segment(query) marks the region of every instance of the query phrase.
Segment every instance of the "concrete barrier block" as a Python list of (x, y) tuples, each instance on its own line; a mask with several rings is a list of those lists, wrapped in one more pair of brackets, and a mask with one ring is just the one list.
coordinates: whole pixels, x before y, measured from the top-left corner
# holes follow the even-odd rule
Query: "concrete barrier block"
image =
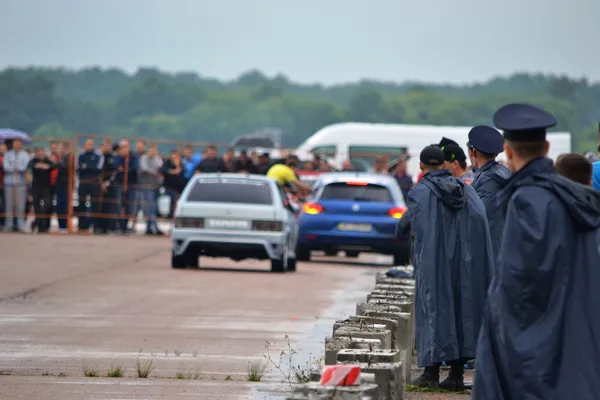
[(370, 351), (371, 350), (353, 349), (344, 349), (339, 351), (337, 358), (338, 363), (362, 363), (366, 364), (395, 363), (401, 362), (401, 353), (397, 350), (386, 350), (386, 349)]
[(392, 332), (384, 327), (381, 328), (373, 326), (363, 325), (344, 325), (336, 329), (333, 335), (335, 337), (344, 337), (368, 339), (375, 339), (380, 340), (382, 348), (387, 349), (392, 348)]
[[(385, 400), (379, 397), (380, 390), (376, 384), (363, 383), (359, 386), (333, 387), (320, 385), (318, 382), (310, 382), (295, 388), (292, 396), (304, 395), (307, 399), (314, 400)], [(303, 397), (298, 397), (296, 398), (300, 399)]]
[(368, 349), (377, 350), (382, 348), (380, 339), (368, 339), (352, 337), (327, 337), (325, 340), (325, 354), (324, 365), (335, 365), (337, 361), (337, 353), (343, 349)]
[(366, 373), (373, 373), (377, 384), (379, 393), (378, 392), (379, 399), (399, 400), (403, 400), (404, 396), (403, 367), (402, 363), (374, 363), (370, 364), (364, 363), (359, 363), (360, 369)]
[(387, 300), (399, 302), (407, 302), (410, 300), (411, 296), (403, 293), (397, 292), (396, 293), (392, 292), (384, 292), (379, 291), (375, 292), (368, 293), (366, 298), (367, 302), (374, 300)]
[[(387, 312), (367, 311), (364, 315), (383, 318), (394, 319), (398, 322), (398, 330), (396, 334), (397, 343), (401, 352), (402, 361), (404, 366), (411, 366), (414, 355), (413, 353), (415, 336), (413, 318), (410, 313), (394, 312)], [(410, 379), (410, 368), (404, 368), (404, 378), (407, 383)]]
[(414, 279), (402, 278), (391, 278), (384, 275), (385, 276), (379, 277), (381, 276), (377, 276), (376, 280), (376, 284), (380, 284), (401, 285), (405, 285), (414, 287), (415, 285), (415, 281)]
[(397, 334), (399, 332), (399, 328), (398, 323), (395, 318), (390, 318), (380, 317), (371, 315), (369, 316), (352, 316), (345, 320), (341, 321), (337, 321), (334, 325), (334, 331), (343, 324), (349, 324), (358, 325), (362, 324), (377, 325), (383, 325), (392, 332), (392, 348), (397, 349), (397, 344), (404, 342), (399, 342)]
[(385, 312), (389, 311), (404, 312), (410, 312), (411, 308), (411, 304), (408, 302), (400, 302), (390, 301), (382, 299), (373, 299), (369, 301), (362, 303), (358, 303), (356, 309), (356, 315), (363, 315), (365, 311), (380, 311)]

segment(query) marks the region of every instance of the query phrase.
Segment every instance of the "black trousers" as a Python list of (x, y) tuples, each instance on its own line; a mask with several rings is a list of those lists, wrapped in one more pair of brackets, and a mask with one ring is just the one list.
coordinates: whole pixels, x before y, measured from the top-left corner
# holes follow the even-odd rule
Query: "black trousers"
[(115, 215), (117, 213), (117, 209), (115, 187), (109, 186), (105, 192), (100, 195), (101, 200), (98, 205), (98, 211), (99, 215), (97, 219), (95, 219), (94, 226), (95, 231), (104, 233), (117, 230)]
[[(99, 193), (100, 191), (99, 184), (95, 183), (86, 183), (84, 184), (80, 184), (78, 189), (79, 209), (80, 215), (78, 218), (78, 230), (86, 230), (90, 228), (98, 218)], [(88, 201), (88, 195), (89, 197), (89, 204)]]
[(46, 187), (39, 187), (33, 186), (32, 191), (33, 205), (36, 218), (36, 227), (38, 228), (38, 232), (47, 232), (50, 227), (50, 220), (52, 209), (52, 189), (50, 186)]

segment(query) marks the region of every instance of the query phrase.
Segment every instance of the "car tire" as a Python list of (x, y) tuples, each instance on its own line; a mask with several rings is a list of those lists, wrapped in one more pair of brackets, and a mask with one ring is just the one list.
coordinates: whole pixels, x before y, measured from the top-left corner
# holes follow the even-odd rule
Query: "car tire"
[(281, 273), (285, 272), (284, 265), (284, 261), (283, 256), (282, 258), (276, 259), (272, 259), (271, 262), (271, 272), (277, 273)]
[(360, 253), (357, 251), (346, 251), (345, 253), (346, 257), (351, 258), (358, 258)]
[(188, 266), (196, 268), (199, 268), (200, 264), (199, 263), (199, 256), (197, 255), (193, 255), (195, 256), (189, 256), (188, 259)]
[(186, 259), (185, 255), (175, 255), (173, 251), (172, 253), (171, 266), (175, 269), (182, 269), (187, 267)]
[(328, 256), (332, 257), (337, 256), (338, 252), (337, 250), (327, 250), (326, 252), (325, 250), (325, 255)]
[(288, 258), (287, 261), (287, 271), (292, 272), (296, 272), (297, 259), (295, 258)]
[(309, 251), (308, 249), (301, 247), (297, 247), (296, 250), (296, 260), (306, 262), (310, 261), (311, 257), (310, 249)]

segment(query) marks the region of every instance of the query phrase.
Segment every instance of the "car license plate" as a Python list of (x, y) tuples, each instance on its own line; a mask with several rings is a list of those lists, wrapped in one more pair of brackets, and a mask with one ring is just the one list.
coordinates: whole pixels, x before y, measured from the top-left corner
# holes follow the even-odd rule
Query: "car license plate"
[(344, 231), (353, 231), (364, 232), (368, 232), (372, 231), (372, 226), (371, 224), (351, 223), (341, 223), (338, 225), (338, 229)]
[(206, 219), (206, 227), (214, 229), (227, 229), (248, 230), (252, 227), (250, 221), (244, 220), (232, 220), (210, 219)]

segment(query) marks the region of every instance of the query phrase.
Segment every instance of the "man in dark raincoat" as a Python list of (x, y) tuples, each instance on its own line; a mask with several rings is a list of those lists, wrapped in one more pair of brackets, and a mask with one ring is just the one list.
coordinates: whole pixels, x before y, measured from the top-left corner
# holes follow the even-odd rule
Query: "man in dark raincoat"
[(476, 374), (473, 398), (479, 400), (555, 399), (592, 400), (600, 396), (600, 248), (600, 193), (557, 174), (550, 159), (545, 158), (549, 147), (546, 137), (546, 129), (557, 124), (553, 116), (533, 106), (518, 104), (511, 104), (501, 108), (494, 116), (495, 126), (504, 131), (504, 150), (513, 176), (498, 196), (498, 201), (507, 211), (499, 258), (498, 272), (492, 280), (477, 352)]
[[(413, 257), (416, 282), (416, 336), (419, 367), (426, 367), (423, 375), (411, 383), (420, 387), (439, 386), (445, 390), (464, 391), (463, 368), (466, 361), (475, 357), (476, 346), (482, 318), (486, 295), (493, 267), (491, 246), (484, 206), (472, 187), (451, 176), (450, 172), (444, 169), (444, 155), (439, 146), (427, 146), (420, 154), (420, 165), (425, 174), (423, 180), (411, 189), (408, 198), (408, 206), (411, 229), (414, 235), (414, 252)], [(442, 362), (450, 363), (451, 369), (447, 379), (439, 384), (439, 367)]]
[(477, 169), (473, 183), (473, 187), (483, 202), (486, 209), (494, 258), (496, 260), (500, 250), (500, 246), (504, 224), (504, 210), (496, 205), (496, 197), (500, 189), (511, 175), (510, 170), (505, 166), (497, 162), (496, 159), (499, 153), (503, 152), (503, 135), (493, 127), (480, 125), (471, 129), (469, 133), (469, 151), (471, 160), (474, 162)]

